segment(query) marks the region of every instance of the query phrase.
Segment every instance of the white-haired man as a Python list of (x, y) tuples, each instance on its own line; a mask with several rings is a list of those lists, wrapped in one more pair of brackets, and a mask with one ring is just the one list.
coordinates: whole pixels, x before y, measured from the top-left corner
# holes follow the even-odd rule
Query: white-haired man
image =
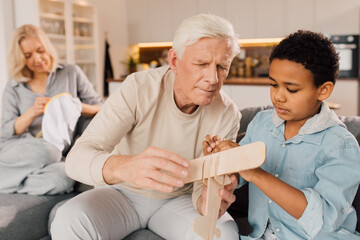
[[(239, 126), (240, 114), (234, 103), (220, 90), (228, 74), (232, 59), (239, 51), (238, 43), (231, 24), (225, 19), (209, 14), (201, 14), (185, 20), (178, 29), (173, 40), (173, 47), (169, 52), (169, 66), (136, 73), (129, 76), (115, 93), (111, 95), (69, 154), (66, 160), (66, 170), (69, 176), (78, 181), (92, 185), (110, 185), (85, 192), (70, 200), (59, 208), (52, 224), (51, 231), (53, 239), (121, 239), (139, 228), (148, 228), (165, 239), (196, 239), (200, 238), (192, 229), (192, 221), (203, 212), (205, 202), (201, 184), (197, 184), (194, 193), (192, 184), (184, 184), (183, 180), (188, 174), (189, 161), (202, 155), (202, 142), (207, 134), (220, 135), (228, 139), (235, 140)], [(236, 176), (232, 176), (232, 182), (219, 193), (223, 201), (217, 226), (222, 232), (221, 239), (238, 239), (236, 224), (226, 210), (235, 199), (233, 192), (237, 184)]]

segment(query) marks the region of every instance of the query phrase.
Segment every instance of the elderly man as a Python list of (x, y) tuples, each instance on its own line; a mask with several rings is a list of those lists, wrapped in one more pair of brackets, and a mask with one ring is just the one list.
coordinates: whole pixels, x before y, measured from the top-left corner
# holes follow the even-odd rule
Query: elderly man
[[(209, 14), (201, 14), (185, 20), (176, 32), (173, 41), (173, 47), (169, 52), (169, 66), (136, 73), (129, 76), (115, 93), (109, 97), (103, 107), (90, 124), (83, 135), (76, 143), (66, 159), (66, 170), (69, 176), (78, 181), (92, 185), (111, 185), (111, 187), (101, 187), (83, 193), (69, 201), (59, 208), (51, 228), (52, 239), (120, 239), (140, 228), (148, 228), (166, 239), (197, 239), (201, 238), (192, 230), (192, 222), (204, 211), (206, 190), (202, 191), (202, 184), (197, 184), (194, 193), (192, 184), (184, 184), (183, 180), (188, 174), (189, 161), (202, 155), (202, 142), (207, 134), (214, 135), (218, 134), (234, 141), (239, 127), (240, 114), (234, 103), (220, 90), (228, 74), (232, 59), (238, 53), (239, 47), (231, 24), (225, 19)], [(220, 193), (222, 204), (217, 225), (221, 230), (221, 239), (238, 239), (237, 226), (229, 214), (225, 212), (227, 208), (235, 199), (233, 191), (237, 184), (236, 176), (232, 176), (232, 183), (226, 186)]]

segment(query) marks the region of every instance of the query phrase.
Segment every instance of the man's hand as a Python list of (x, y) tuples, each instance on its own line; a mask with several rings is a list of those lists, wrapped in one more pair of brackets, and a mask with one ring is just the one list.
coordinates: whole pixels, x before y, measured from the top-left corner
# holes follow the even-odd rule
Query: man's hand
[[(233, 193), (236, 188), (238, 184), (238, 179), (236, 175), (233, 173), (230, 177), (231, 183), (227, 185), (225, 185), (223, 189), (220, 190), (219, 194), (221, 199), (221, 203), (219, 211), (219, 216), (217, 217), (220, 217), (226, 212), (229, 207), (236, 199), (235, 195)], [(199, 214), (205, 215), (206, 211), (207, 193), (207, 188), (205, 185), (202, 190), (202, 191), (201, 195), (197, 201), (197, 210), (201, 213)]]
[(110, 157), (105, 163), (103, 169), (103, 176), (106, 183), (111, 184), (116, 184), (122, 182), (128, 182), (139, 188), (149, 188), (164, 192), (172, 192), (175, 187), (180, 187), (184, 186), (184, 179), (188, 174), (189, 161), (175, 153), (154, 147), (150, 147), (136, 156), (123, 156), (115, 155)]

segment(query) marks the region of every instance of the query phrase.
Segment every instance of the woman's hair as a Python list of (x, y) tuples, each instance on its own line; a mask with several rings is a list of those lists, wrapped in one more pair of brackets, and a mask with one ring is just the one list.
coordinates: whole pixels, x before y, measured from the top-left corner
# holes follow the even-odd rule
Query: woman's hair
[(335, 83), (338, 76), (339, 66), (339, 57), (330, 39), (319, 33), (303, 30), (298, 30), (298, 31), (284, 38), (278, 45), (274, 47), (269, 59), (271, 64), (273, 59), (289, 60), (301, 64), (312, 73), (315, 86), (318, 87), (328, 81)]
[(202, 38), (206, 37), (217, 38), (223, 38), (230, 41), (231, 47), (232, 45), (233, 57), (239, 53), (239, 48), (238, 39), (234, 31), (231, 23), (223, 18), (210, 14), (200, 14), (184, 20), (175, 33), (172, 47), (177, 55), (178, 58), (181, 58), (187, 46), (189, 46), (195, 43)]
[(58, 59), (56, 50), (44, 32), (39, 28), (33, 25), (23, 25), (16, 29), (15, 29), (10, 40), (10, 44), (7, 56), (7, 58), (9, 69), (9, 74), (11, 78), (18, 82), (26, 82), (33, 77), (33, 73), (26, 65), (25, 57), (21, 50), (20, 46), (20, 42), (31, 37), (38, 37), (46, 51), (50, 55), (51, 61), (49, 72), (56, 70)]

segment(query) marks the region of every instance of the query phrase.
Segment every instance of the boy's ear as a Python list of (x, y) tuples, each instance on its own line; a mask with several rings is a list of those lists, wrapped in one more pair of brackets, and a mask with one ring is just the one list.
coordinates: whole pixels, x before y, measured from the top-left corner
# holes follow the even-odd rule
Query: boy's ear
[(319, 91), (318, 100), (321, 101), (326, 100), (331, 94), (334, 88), (334, 83), (333, 83), (329, 81), (326, 82), (319, 87)]
[(168, 57), (169, 65), (172, 71), (176, 74), (177, 70), (177, 61), (178, 59), (176, 54), (174, 50), (174, 49), (171, 48), (168, 53)]

